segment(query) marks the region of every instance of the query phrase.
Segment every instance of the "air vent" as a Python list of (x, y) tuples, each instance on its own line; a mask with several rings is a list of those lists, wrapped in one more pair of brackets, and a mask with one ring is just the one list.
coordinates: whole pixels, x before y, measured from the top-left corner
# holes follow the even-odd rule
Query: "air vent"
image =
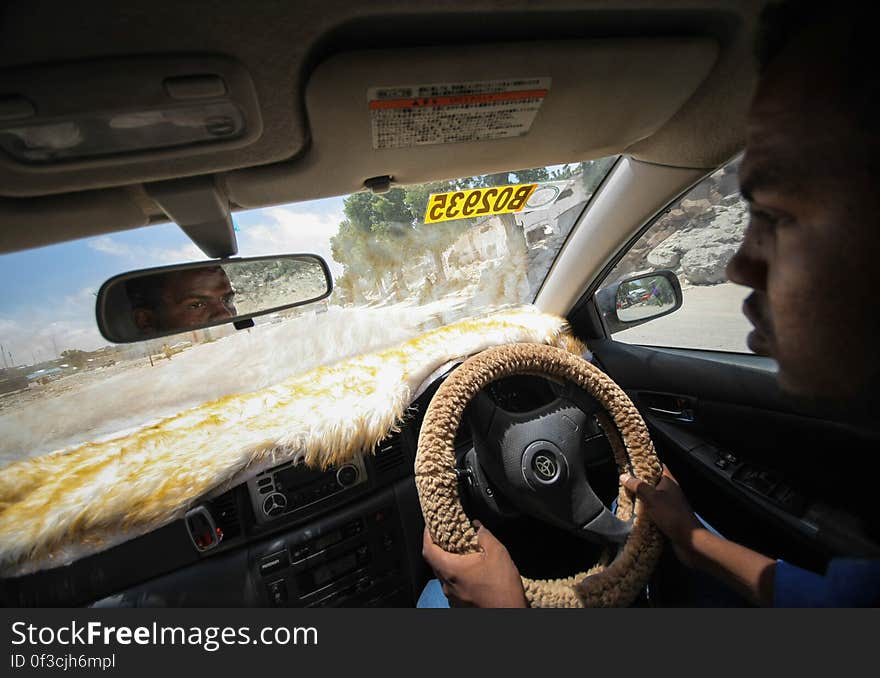
[(280, 470), (284, 469), (293, 465), (293, 461), (288, 461), (277, 466), (273, 467), (258, 474), (258, 477), (269, 476)]
[(234, 490), (226, 493), (211, 502), (211, 512), (214, 517), (217, 526), (222, 530), (225, 539), (233, 538), (240, 535), (242, 531), (239, 515), (238, 506)]
[(405, 456), (400, 435), (395, 435), (380, 441), (379, 448), (374, 457), (374, 467), (379, 475), (385, 475), (390, 473), (403, 466), (405, 460)]

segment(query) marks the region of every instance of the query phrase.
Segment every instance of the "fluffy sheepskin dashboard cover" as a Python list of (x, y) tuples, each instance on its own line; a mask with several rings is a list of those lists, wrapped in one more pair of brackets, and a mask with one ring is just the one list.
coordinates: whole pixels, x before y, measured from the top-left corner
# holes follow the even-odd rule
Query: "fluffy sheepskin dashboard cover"
[(444, 325), (396, 346), (305, 372), (265, 389), (218, 398), (121, 435), (13, 463), (0, 470), (0, 576), (16, 576), (66, 564), (146, 533), (181, 517), (205, 495), (220, 493), (272, 466), (293, 459), (314, 467), (326, 467), (374, 450), (378, 442), (396, 429), (419, 387), (441, 367), (492, 346), (516, 342), (541, 342), (581, 353), (586, 349), (568, 333), (563, 319), (526, 307)]

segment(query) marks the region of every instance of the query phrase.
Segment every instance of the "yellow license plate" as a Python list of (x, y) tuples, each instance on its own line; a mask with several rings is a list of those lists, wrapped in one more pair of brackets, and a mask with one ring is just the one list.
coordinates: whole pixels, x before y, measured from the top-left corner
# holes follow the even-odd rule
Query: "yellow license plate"
[(517, 212), (522, 211), (538, 184), (526, 184), (499, 186), (432, 194), (430, 195), (423, 223), (435, 223), (454, 220)]

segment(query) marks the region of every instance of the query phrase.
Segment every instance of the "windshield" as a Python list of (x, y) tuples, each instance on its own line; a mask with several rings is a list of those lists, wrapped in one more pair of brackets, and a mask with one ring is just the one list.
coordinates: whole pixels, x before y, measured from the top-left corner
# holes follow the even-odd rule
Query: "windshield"
[[(326, 258), (336, 286), (329, 299), (255, 319), (256, 326), (243, 332), (226, 325), (133, 344), (111, 345), (98, 333), (94, 311), (96, 291), (107, 278), (132, 269), (207, 259), (175, 224), (164, 224), (0, 256), (0, 280), (4, 294), (0, 300), (0, 465), (115, 435), (224, 395), (261, 389), (300, 372), (402, 341), (441, 324), (533, 301), (556, 255), (596, 189), (617, 158), (611, 157), (577, 164), (523, 170), (395, 188), (381, 195), (367, 192), (234, 214), (240, 257), (311, 251)], [(517, 212), (498, 213), (500, 187), (538, 184), (522, 194), (524, 206)], [(497, 187), (498, 192), (472, 192)]]

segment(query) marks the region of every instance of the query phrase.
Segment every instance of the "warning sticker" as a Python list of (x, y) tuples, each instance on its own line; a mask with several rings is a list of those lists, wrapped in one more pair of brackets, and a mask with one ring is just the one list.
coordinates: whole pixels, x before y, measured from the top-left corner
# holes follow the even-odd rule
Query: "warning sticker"
[(423, 222), (427, 224), (453, 220), (509, 213), (521, 212), (539, 184), (510, 185), (433, 194), (429, 196), (426, 212)]
[(551, 78), (532, 78), (369, 88), (367, 94), (372, 127), (372, 142), (375, 149), (405, 148), (416, 146), (496, 139), (522, 136), (528, 132), (550, 88)]

